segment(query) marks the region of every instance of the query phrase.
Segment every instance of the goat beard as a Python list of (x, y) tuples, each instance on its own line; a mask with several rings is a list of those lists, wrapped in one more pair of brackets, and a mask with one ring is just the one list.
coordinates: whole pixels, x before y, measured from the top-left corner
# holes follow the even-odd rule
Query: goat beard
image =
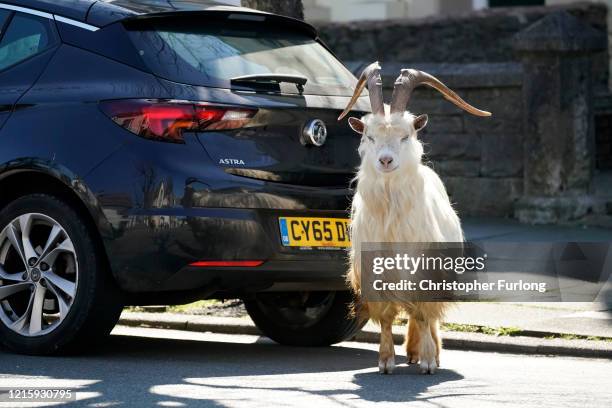
[[(363, 197), (363, 204), (374, 219), (371, 221), (384, 223), (386, 230), (390, 230), (392, 225), (398, 221), (391, 215), (400, 216), (410, 212), (415, 203), (405, 198), (408, 197), (415, 199), (423, 196), (422, 191), (424, 186), (420, 182), (420, 178), (414, 177), (415, 181), (407, 186), (403, 183), (397, 183), (394, 177), (407, 177), (399, 173), (390, 177), (363, 177), (360, 174), (358, 189), (358, 193)], [(403, 191), (399, 195), (398, 193), (400, 186)]]

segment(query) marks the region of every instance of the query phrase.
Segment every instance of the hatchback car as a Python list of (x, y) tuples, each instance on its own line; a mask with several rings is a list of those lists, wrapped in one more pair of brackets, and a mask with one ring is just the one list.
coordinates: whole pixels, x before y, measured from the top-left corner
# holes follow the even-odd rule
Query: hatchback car
[[(351, 337), (360, 326), (348, 313), (351, 297), (344, 284), (351, 179), (358, 161), (358, 141), (345, 122), (335, 120), (351, 96), (357, 78), (322, 44), (313, 26), (285, 17), (207, 1), (103, 0), (0, 0), (0, 342), (17, 353), (46, 354), (73, 348), (109, 333), (126, 305), (181, 304), (200, 299), (243, 299), (248, 312), (261, 331), (278, 342), (293, 345), (328, 345)], [(361, 99), (355, 109), (364, 113), (370, 107)]]

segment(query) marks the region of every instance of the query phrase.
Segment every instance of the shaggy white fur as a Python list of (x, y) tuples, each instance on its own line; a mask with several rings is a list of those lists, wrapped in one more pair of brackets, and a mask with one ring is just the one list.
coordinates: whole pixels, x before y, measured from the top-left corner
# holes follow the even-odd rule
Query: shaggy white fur
[[(459, 219), (450, 202), (445, 188), (439, 176), (429, 167), (422, 163), (423, 147), (417, 136), (418, 131), (426, 125), (427, 119), (425, 115), (417, 117), (408, 112), (389, 115), (387, 111), (386, 116), (369, 114), (360, 119), (350, 118), (351, 127), (363, 136), (359, 148), (361, 164), (356, 177), (357, 187), (351, 208), (351, 230), (352, 246), (350, 254), (350, 268), (347, 279), (359, 300), (361, 289), (360, 251), (362, 242), (462, 242), (464, 238)], [(399, 312), (405, 310), (411, 317), (406, 344), (409, 362), (420, 362), (421, 372), (433, 373), (438, 366), (441, 344), (438, 333), (439, 323), (447, 304), (438, 302), (377, 302), (360, 305), (362, 313), (381, 324), (381, 340), (379, 366), (381, 373), (389, 373), (394, 369), (395, 357), (391, 332), (391, 324)]]

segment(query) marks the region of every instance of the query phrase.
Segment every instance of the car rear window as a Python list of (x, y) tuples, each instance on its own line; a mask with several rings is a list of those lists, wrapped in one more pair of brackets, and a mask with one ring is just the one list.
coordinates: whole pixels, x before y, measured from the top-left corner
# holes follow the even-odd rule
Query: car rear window
[[(233, 21), (207, 21), (186, 19), (168, 21), (155, 19), (126, 25), (130, 36), (144, 62), (156, 75), (176, 82), (231, 89), (230, 79), (239, 76), (262, 74), (282, 74), (305, 76), (308, 80), (304, 90), (305, 94), (350, 96), (355, 85), (355, 78), (329, 51), (315, 40), (302, 33), (279, 28), (271, 29), (262, 24)], [(292, 84), (283, 84), (282, 92), (297, 93), (297, 88)]]

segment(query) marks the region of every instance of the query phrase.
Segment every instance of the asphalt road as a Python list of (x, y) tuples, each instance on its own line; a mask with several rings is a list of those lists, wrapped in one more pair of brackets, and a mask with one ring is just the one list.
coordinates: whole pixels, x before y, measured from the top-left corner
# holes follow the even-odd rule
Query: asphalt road
[(344, 343), (336, 347), (313, 349), (290, 348), (276, 345), (263, 338), (244, 336), (119, 327), (105, 344), (87, 355), (45, 358), (20, 356), (0, 351), (0, 387), (57, 387), (78, 389), (78, 400), (67, 406), (111, 407), (115, 406), (142, 407), (306, 407), (362, 407), (380, 403), (384, 406), (461, 407), (590, 407), (610, 407), (612, 400), (612, 361), (603, 360), (458, 351), (445, 351), (442, 357), (442, 368), (434, 375), (419, 375), (416, 367), (404, 365), (399, 355), (397, 371), (391, 376), (378, 375), (376, 345), (359, 343)]

